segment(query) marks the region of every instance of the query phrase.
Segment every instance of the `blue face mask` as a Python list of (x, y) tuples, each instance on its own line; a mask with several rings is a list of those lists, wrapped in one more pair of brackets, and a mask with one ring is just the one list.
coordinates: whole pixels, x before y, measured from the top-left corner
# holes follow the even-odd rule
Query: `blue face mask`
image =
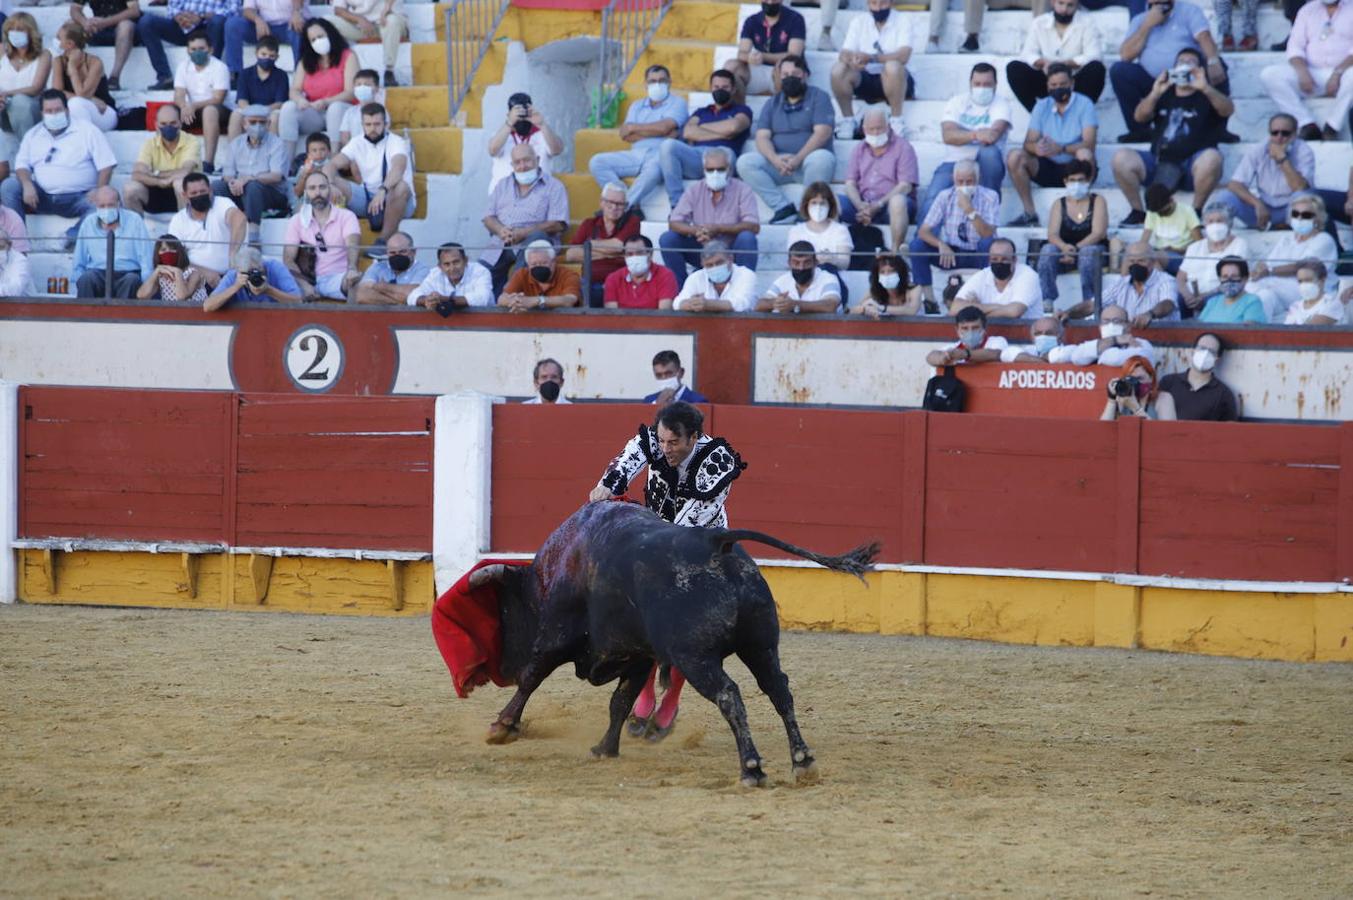
[(731, 266), (727, 263), (723, 263), (715, 266), (710, 267), (705, 270), (708, 280), (714, 284), (722, 284), (727, 282), (731, 277)]
[(1315, 228), (1315, 221), (1311, 219), (1296, 218), (1294, 217), (1290, 219), (1290, 225), (1293, 232), (1299, 235), (1304, 235), (1312, 233)]
[(1037, 355), (1042, 356), (1046, 356), (1054, 348), (1058, 345), (1058, 339), (1056, 335), (1048, 335), (1040, 334), (1033, 337), (1033, 343)]
[(118, 220), (119, 215), (119, 211), (118, 207), (101, 207), (96, 209), (96, 214), (100, 222), (104, 224), (110, 224)]

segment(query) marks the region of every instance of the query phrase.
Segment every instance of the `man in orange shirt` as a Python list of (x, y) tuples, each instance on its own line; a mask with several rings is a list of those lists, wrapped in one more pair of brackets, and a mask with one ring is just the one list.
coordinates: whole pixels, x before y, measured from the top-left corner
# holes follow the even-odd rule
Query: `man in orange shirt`
[(515, 312), (577, 306), (582, 295), (582, 288), (579, 276), (570, 269), (558, 265), (554, 248), (548, 241), (539, 240), (531, 243), (525, 251), (525, 266), (516, 270), (511, 276), (498, 300), (498, 305)]

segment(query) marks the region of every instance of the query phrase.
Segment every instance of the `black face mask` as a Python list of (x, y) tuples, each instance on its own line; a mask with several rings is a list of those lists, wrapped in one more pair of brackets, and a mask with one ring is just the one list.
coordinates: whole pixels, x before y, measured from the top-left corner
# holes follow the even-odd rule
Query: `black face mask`
[(259, 70), (265, 72), (273, 70), (277, 60), (265, 58), (256, 58), (256, 65)]
[(1071, 23), (1074, 17), (1074, 13), (1062, 15), (1064, 14), (1053, 12), (1055, 23), (1063, 25), (1067, 25)]
[(1140, 264), (1131, 264), (1128, 270), (1130, 279), (1135, 282), (1140, 283), (1146, 282), (1150, 275), (1150, 271), (1146, 265)]
[(550, 281), (552, 273), (550, 267), (546, 266), (532, 266), (530, 269), (530, 274), (532, 278), (541, 283), (546, 283)]
[(761, 8), (764, 15), (769, 18), (775, 18), (779, 16), (782, 8), (782, 3), (770, 3), (762, 2)]
[(529, 119), (523, 118), (517, 120), (513, 126), (514, 132), (519, 136), (524, 138), (529, 136), (533, 127), (532, 123)]
[(538, 391), (543, 400), (553, 403), (558, 399), (561, 389), (559, 383), (552, 381), (546, 381), (539, 386)]
[(786, 97), (802, 97), (804, 93), (805, 85), (804, 79), (798, 76), (785, 76), (781, 82), (783, 91)]
[(815, 269), (792, 269), (791, 274), (794, 281), (801, 286), (809, 284), (813, 280), (815, 273)]
[(993, 262), (990, 266), (993, 275), (997, 280), (1004, 281), (1011, 277), (1013, 270), (1012, 264), (1007, 262)]
[(1049, 94), (1056, 103), (1064, 103), (1068, 101), (1072, 92), (1071, 88), (1063, 87), (1049, 90)]
[(367, 141), (374, 145), (380, 143), (385, 137), (385, 133), (383, 132), (374, 137), (370, 135), (364, 135)]
[(891, 9), (885, 9), (881, 10), (872, 10), (871, 15), (876, 22), (881, 24), (887, 20), (891, 12)]
[(198, 212), (206, 212), (210, 210), (213, 204), (213, 196), (210, 194), (202, 194), (192, 197), (188, 201), (192, 209)]
[(411, 266), (413, 261), (409, 256), (401, 254), (390, 254), (387, 259), (388, 264), (391, 270), (397, 273), (407, 271)]
[(716, 105), (721, 107), (726, 105), (730, 102), (732, 95), (730, 91), (723, 89), (715, 89), (712, 93), (712, 97)]

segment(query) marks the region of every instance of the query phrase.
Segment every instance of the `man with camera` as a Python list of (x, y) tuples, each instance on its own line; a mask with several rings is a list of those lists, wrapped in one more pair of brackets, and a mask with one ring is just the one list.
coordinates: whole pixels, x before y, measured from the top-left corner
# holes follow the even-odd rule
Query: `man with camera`
[(1111, 160), (1114, 176), (1131, 209), (1121, 227), (1141, 226), (1146, 220), (1141, 191), (1142, 184), (1161, 184), (1169, 190), (1193, 190), (1195, 208), (1205, 205), (1208, 196), (1220, 181), (1223, 161), (1217, 145), (1225, 133), (1225, 120), (1234, 110), (1234, 104), (1224, 92), (1210, 82), (1198, 51), (1186, 48), (1178, 52), (1173, 69), (1161, 70), (1149, 92), (1133, 109), (1131, 121), (1142, 127), (1151, 124), (1151, 152), (1120, 148)]
[(437, 256), (438, 264), (407, 297), (406, 301), (409, 306), (423, 306), (446, 318), (458, 307), (488, 307), (494, 305), (491, 275), (486, 267), (477, 262), (469, 261), (462, 244), (447, 241), (438, 247)]
[(234, 258), (235, 267), (226, 272), (218, 283), (216, 290), (205, 299), (203, 309), (207, 312), (217, 311), (234, 301), (297, 304), (302, 300), (300, 289), (292, 275), (280, 261), (264, 257), (256, 247), (245, 245), (238, 250)]
[(529, 95), (520, 91), (511, 95), (508, 101), (508, 111), (504, 122), (490, 138), (486, 149), (492, 160), (492, 167), (488, 190), (490, 194), (500, 181), (512, 175), (511, 152), (514, 147), (523, 143), (529, 144), (536, 152), (543, 173), (551, 172), (550, 159), (564, 151), (564, 143), (548, 126), (541, 111), (535, 108)]
[(391, 235), (386, 248), (386, 257), (369, 266), (353, 290), (353, 301), (360, 304), (406, 304), (409, 296), (423, 281), (432, 269), (425, 263), (417, 260), (417, 254), (412, 237), (404, 231), (398, 231)]

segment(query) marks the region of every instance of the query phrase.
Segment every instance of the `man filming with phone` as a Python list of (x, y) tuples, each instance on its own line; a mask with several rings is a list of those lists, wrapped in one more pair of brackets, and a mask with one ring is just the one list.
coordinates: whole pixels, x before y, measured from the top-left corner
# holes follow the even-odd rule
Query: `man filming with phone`
[(298, 304), (303, 300), (300, 289), (293, 276), (280, 261), (264, 257), (256, 247), (245, 245), (238, 250), (234, 258), (234, 267), (223, 275), (216, 288), (204, 301), (203, 308), (207, 313), (217, 311), (233, 302), (262, 302)]

